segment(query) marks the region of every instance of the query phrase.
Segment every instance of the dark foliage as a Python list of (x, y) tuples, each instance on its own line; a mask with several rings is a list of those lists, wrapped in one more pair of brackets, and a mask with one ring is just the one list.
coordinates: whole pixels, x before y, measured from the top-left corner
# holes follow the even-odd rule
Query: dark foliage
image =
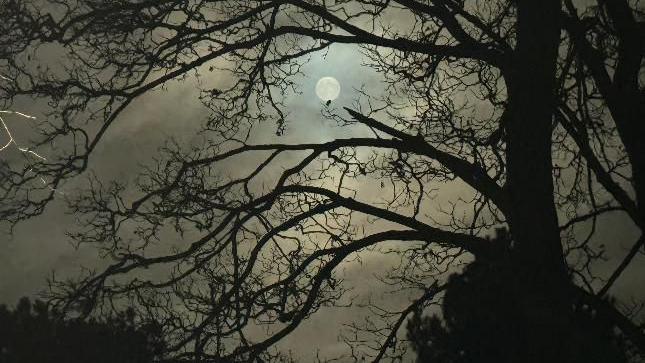
[[(535, 347), (545, 346), (538, 340), (545, 335), (535, 334), (539, 327), (525, 325), (527, 307), (525, 295), (528, 288), (517, 277), (521, 266), (514, 266), (510, 244), (505, 235), (495, 241), (503, 251), (496, 256), (507, 256), (494, 261), (477, 260), (466, 267), (462, 273), (453, 274), (448, 280), (442, 307), (443, 318), (437, 315), (422, 315), (422, 311), (417, 310), (408, 322), (408, 336), (420, 362), (440, 362), (444, 363), (471, 362), (517, 362)], [(582, 301), (572, 304), (569, 315), (558, 317), (569, 325), (570, 336), (562, 336), (562, 347), (555, 348), (567, 355), (562, 357), (562, 362), (628, 362), (628, 345), (621, 335), (617, 334), (610, 321)], [(537, 359), (541, 352), (534, 352), (533, 356)]]
[(101, 320), (64, 319), (61, 314), (49, 308), (46, 303), (37, 300), (33, 304), (28, 298), (21, 298), (14, 311), (0, 304), (0, 363), (61, 362), (69, 363), (106, 362), (121, 362), (126, 363), (151, 362), (163, 348), (160, 329), (152, 326), (137, 327), (133, 310), (128, 310), (124, 313)]

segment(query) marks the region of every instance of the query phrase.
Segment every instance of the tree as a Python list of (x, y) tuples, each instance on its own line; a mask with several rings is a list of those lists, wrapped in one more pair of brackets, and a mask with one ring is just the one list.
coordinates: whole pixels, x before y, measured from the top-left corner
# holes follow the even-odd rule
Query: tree
[(47, 304), (39, 300), (32, 303), (28, 298), (22, 298), (12, 312), (4, 305), (0, 305), (0, 362), (6, 363), (21, 362), (25, 363), (32, 362), (128, 362), (137, 363), (152, 362), (163, 350), (163, 343), (160, 330), (152, 326), (140, 328), (135, 327), (135, 316), (132, 309), (109, 317), (103, 320), (91, 319), (87, 321), (79, 319), (67, 319), (61, 313), (51, 309)]
[[(512, 259), (507, 259), (508, 253), (499, 253), (497, 262), (476, 260), (467, 266), (462, 273), (454, 274), (448, 279), (442, 306), (442, 316), (434, 315), (426, 316), (419, 310), (413, 314), (407, 325), (408, 336), (420, 362), (510, 362), (522, 360), (526, 347), (540, 346), (524, 339), (528, 336), (524, 332), (532, 327), (523, 325), (521, 302), (516, 299), (516, 285), (521, 283), (515, 274), (517, 267)], [(567, 318), (572, 322), (572, 336), (568, 341), (570, 350), (562, 352), (561, 361), (574, 362), (629, 362), (628, 353), (632, 350), (621, 334), (615, 331), (612, 321), (589, 305), (582, 302), (577, 302)], [(499, 244), (500, 251), (509, 251), (509, 241), (503, 237), (490, 242)]]
[[(52, 297), (64, 306), (78, 306), (88, 314), (120, 301), (131, 301), (144, 320), (162, 322), (168, 332), (168, 357), (236, 361), (259, 359), (317, 309), (348, 303), (338, 266), (367, 252), (399, 253), (402, 263), (385, 277), (402, 291), (417, 291), (419, 298), (397, 316), (378, 309), (381, 324), (354, 325), (361, 332), (347, 341), (376, 360), (402, 355), (397, 332), (409, 314), (433, 301), (452, 267), (465, 256), (493, 261), (500, 252), (484, 237), (493, 227), (508, 226), (512, 240), (509, 258), (517, 268), (515, 292), (525, 340), (536, 344), (523, 352), (527, 361), (557, 361), (576, 334), (570, 313), (573, 300), (592, 305), (644, 353), (645, 337), (637, 316), (603, 298), (644, 247), (645, 196), (644, 93), (642, 89), (643, 13), (638, 3), (621, 0), (577, 4), (572, 1), (338, 0), (334, 2), (294, 0), (257, 1), (169, 0), (44, 2), (7, 0), (0, 11), (4, 58), (0, 70), (7, 81), (0, 87), (5, 109), (23, 96), (46, 100), (52, 108), (35, 149), (55, 143), (66, 146), (55, 156), (14, 165), (0, 184), (3, 202), (0, 217), (15, 223), (41, 213), (63, 183), (88, 169), (91, 155), (106, 133), (141, 96), (180, 80), (217, 70), (230, 75), (231, 85), (203, 86), (201, 101), (213, 112), (203, 128), (204, 144), (187, 149), (170, 142), (157, 162), (140, 176), (135, 192), (124, 182), (105, 186), (97, 180), (69, 204), (84, 224), (72, 237), (80, 243), (95, 243), (113, 263), (102, 271), (60, 285)], [(384, 95), (361, 92), (355, 108), (327, 109), (325, 115), (356, 136), (320, 142), (280, 143), (290, 118), (283, 100), (296, 90), (307, 57), (339, 44), (355, 44), (386, 85)], [(596, 265), (604, 252), (594, 237), (604, 215), (620, 213), (641, 236), (611, 274), (600, 275)], [(58, 46), (68, 67), (55, 70), (34, 64), (35, 50), (44, 45)], [(254, 143), (267, 121), (275, 121), (276, 141)], [(443, 205), (437, 198), (458, 185), (464, 191)], [(176, 250), (166, 241), (186, 238)], [(397, 16), (407, 20), (396, 23), (387, 21)], [(377, 195), (390, 195), (383, 204)]]

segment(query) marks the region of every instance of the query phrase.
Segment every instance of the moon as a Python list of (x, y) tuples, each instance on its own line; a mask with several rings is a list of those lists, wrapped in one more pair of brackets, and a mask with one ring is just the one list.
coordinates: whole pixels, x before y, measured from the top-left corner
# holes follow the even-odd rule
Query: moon
[(314, 90), (319, 98), (324, 101), (332, 101), (336, 99), (339, 95), (341, 89), (340, 84), (335, 78), (331, 77), (324, 77), (319, 79)]

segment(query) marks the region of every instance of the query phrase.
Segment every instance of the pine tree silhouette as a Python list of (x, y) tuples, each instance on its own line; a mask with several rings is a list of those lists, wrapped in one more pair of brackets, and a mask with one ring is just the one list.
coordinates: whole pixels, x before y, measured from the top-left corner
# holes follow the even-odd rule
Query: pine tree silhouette
[(160, 328), (153, 326), (136, 327), (134, 311), (130, 309), (123, 313), (101, 320), (64, 319), (62, 314), (50, 308), (42, 301), (31, 302), (28, 298), (22, 298), (13, 311), (0, 304), (0, 363), (64, 363), (96, 363), (109, 362), (140, 363), (153, 361), (164, 348)]
[[(449, 279), (442, 307), (443, 318), (436, 315), (424, 316), (417, 311), (408, 322), (408, 336), (420, 362), (462, 363), (469, 362), (519, 362), (519, 357), (540, 356), (537, 352), (531, 353), (535, 347), (543, 346), (534, 339), (542, 335), (532, 334), (538, 327), (526, 326), (524, 316), (531, 307), (525, 296), (528, 287), (518, 280), (518, 272), (522, 267), (513, 265), (511, 240), (505, 230), (500, 230), (492, 242), (498, 244), (499, 249), (498, 258), (493, 262), (475, 261), (466, 267), (461, 274), (453, 274)], [(589, 307), (582, 304), (573, 304), (569, 316), (558, 317), (573, 325), (573, 336), (563, 337), (563, 344), (571, 348), (566, 349), (568, 356), (562, 358), (561, 362), (628, 362), (625, 343), (615, 332), (612, 325)]]

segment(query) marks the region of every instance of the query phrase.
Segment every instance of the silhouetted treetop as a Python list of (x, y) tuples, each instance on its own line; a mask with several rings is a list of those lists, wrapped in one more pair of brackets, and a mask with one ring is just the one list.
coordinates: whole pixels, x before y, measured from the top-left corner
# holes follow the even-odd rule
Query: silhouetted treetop
[[(422, 310), (417, 310), (408, 321), (407, 334), (417, 355), (417, 362), (443, 362), (447, 363), (468, 362), (516, 362), (524, 360), (527, 353), (535, 359), (543, 353), (531, 350), (545, 345), (536, 341), (544, 338), (537, 334), (530, 334), (534, 327), (526, 324), (524, 300), (526, 285), (517, 278), (517, 271), (522, 267), (513, 265), (512, 251), (504, 237), (498, 238), (494, 242), (507, 251), (494, 261), (486, 260), (477, 260), (470, 264), (460, 273), (456, 273), (448, 278), (441, 306), (441, 314), (426, 315)], [(568, 337), (561, 336), (560, 362), (620, 362), (637, 361), (639, 354), (625, 339), (624, 335), (617, 331), (609, 318), (587, 303), (574, 300), (567, 314), (559, 317), (570, 325), (574, 333)]]
[(33, 303), (28, 299), (23, 297), (12, 311), (5, 305), (0, 305), (0, 363), (47, 363), (64, 362), (69, 363), (106, 362), (142, 363), (153, 362), (163, 352), (164, 346), (161, 328), (152, 326), (136, 326), (134, 310), (127, 310), (122, 313), (98, 320), (94, 319), (83, 320), (78, 318), (67, 318), (38, 299)]

